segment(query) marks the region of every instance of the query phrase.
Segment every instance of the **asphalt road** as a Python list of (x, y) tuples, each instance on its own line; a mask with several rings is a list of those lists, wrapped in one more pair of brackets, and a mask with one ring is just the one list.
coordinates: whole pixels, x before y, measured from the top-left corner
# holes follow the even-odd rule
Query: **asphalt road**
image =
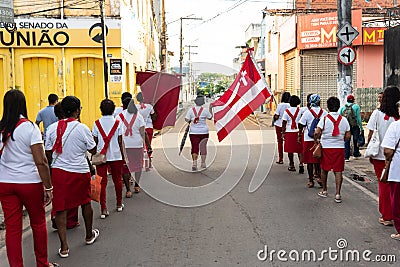
[[(143, 191), (130, 199), (124, 199), (126, 209), (120, 214), (111, 208), (116, 204), (111, 181), (108, 190), (110, 215), (105, 221), (99, 218), (100, 209), (98, 203), (93, 203), (95, 227), (100, 228), (100, 237), (93, 246), (84, 245), (84, 230), (82, 226), (67, 232), (70, 246), (70, 258), (60, 259), (57, 254), (59, 243), (57, 233), (52, 231), (49, 224), (49, 258), (63, 266), (79, 267), (104, 266), (315, 266), (398, 266), (398, 263), (378, 263), (375, 258), (390, 254), (386, 259), (393, 261), (392, 254), (400, 261), (400, 242), (390, 239), (389, 235), (395, 231), (392, 227), (384, 227), (377, 222), (379, 215), (375, 200), (347, 181), (343, 185), (343, 203), (334, 203), (334, 185), (333, 176), (329, 176), (328, 199), (322, 199), (317, 196), (318, 188), (309, 189), (305, 186), (307, 176), (288, 172), (286, 165), (275, 165), (274, 131), (268, 127), (260, 128), (249, 120), (237, 130), (231, 139), (219, 144), (214, 131), (210, 133), (208, 169), (195, 173), (190, 171), (189, 139), (181, 156), (178, 156), (178, 148), (185, 123), (180, 119), (175, 128), (154, 140), (154, 168), (143, 175), (142, 182)], [(34, 266), (31, 231), (24, 233), (24, 254), (25, 266)], [(8, 266), (3, 248), (0, 252), (0, 266)], [(252, 192), (261, 182), (260, 188), (249, 194), (249, 184)], [(356, 255), (360, 257), (359, 261), (352, 260)], [(313, 262), (313, 250), (317, 259)]]

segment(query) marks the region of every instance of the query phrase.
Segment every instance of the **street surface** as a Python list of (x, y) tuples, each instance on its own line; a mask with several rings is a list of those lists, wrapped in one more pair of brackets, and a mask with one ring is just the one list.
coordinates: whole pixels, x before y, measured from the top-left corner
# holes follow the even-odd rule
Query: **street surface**
[[(108, 191), (110, 216), (104, 220), (99, 219), (100, 211), (99, 204), (93, 202), (94, 216), (94, 226), (100, 230), (100, 236), (93, 246), (84, 245), (84, 230), (83, 226), (67, 231), (71, 255), (65, 259), (58, 258), (59, 239), (48, 223), (49, 235), (49, 258), (63, 266), (81, 267), (104, 266), (315, 266), (398, 266), (390, 255), (400, 261), (400, 242), (390, 239), (390, 234), (394, 232), (394, 228), (381, 226), (378, 222), (377, 201), (345, 179), (342, 192), (343, 202), (339, 204), (334, 202), (334, 178), (330, 173), (328, 188), (329, 196), (325, 200), (317, 196), (318, 188), (306, 189), (307, 178), (305, 174), (287, 172), (287, 157), (284, 165), (275, 164), (275, 137), (273, 128), (265, 124), (260, 128), (252, 121), (248, 120), (236, 130), (231, 139), (219, 144), (211, 122), (207, 169), (196, 173), (191, 172), (190, 143), (188, 139), (181, 156), (178, 156), (178, 149), (185, 126), (182, 115), (175, 128), (154, 139), (154, 169), (143, 174), (141, 183), (143, 191), (129, 199), (124, 199), (125, 208), (122, 213), (116, 213), (113, 185), (110, 179)], [(31, 231), (24, 233), (24, 252), (25, 266), (34, 266)], [(253, 174), (267, 173), (272, 166), (267, 178), (255, 192), (249, 194), (249, 184), (257, 185), (263, 179)], [(0, 266), (8, 266), (4, 246), (0, 251)], [(379, 263), (374, 260), (380, 258), (393, 263)], [(359, 261), (353, 260), (352, 252), (359, 254)], [(314, 262), (310, 249), (317, 254)], [(296, 254), (300, 259), (295, 262)]]

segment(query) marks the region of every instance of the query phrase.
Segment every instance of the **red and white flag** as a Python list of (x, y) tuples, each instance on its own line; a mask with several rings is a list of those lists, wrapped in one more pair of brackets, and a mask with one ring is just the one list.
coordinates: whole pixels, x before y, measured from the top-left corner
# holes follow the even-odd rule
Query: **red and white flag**
[(250, 51), (249, 51), (241, 69), (233, 83), (221, 97), (212, 104), (214, 109), (214, 121), (217, 132), (218, 139), (220, 142), (242, 122), (246, 117), (263, 104), (264, 104), (266, 99), (272, 95), (264, 78), (258, 69)]

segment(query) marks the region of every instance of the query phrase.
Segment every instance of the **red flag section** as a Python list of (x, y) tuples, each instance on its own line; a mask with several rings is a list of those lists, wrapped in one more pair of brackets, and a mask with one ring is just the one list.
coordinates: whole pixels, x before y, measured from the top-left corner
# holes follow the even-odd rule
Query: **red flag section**
[(159, 130), (167, 126), (174, 126), (176, 119), (177, 109), (179, 98), (180, 85), (181, 81), (180, 76), (159, 72), (148, 71), (144, 72), (137, 72), (136, 83), (140, 85), (143, 96), (146, 103), (150, 103), (152, 104), (157, 115), (157, 119), (153, 123), (153, 128)]
[(217, 132), (218, 139), (220, 142), (231, 132), (250, 114), (264, 103), (267, 98), (271, 96), (268, 86), (256, 66), (248, 50), (248, 54), (239, 73), (233, 83), (221, 97), (213, 103), (214, 111), (214, 121)]

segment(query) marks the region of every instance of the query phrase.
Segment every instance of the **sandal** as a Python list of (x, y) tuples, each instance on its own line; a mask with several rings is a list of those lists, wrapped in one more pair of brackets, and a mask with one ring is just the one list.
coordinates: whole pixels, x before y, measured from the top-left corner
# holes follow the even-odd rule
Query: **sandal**
[(109, 216), (109, 212), (107, 210), (103, 210), (100, 216), (101, 219), (104, 219)]
[(323, 184), (322, 186), (322, 183), (321, 179), (318, 175), (314, 175), (314, 180), (315, 178), (317, 182), (322, 189)]
[(295, 172), (296, 170), (297, 169), (293, 166), (289, 166), (288, 169), (290, 171), (291, 171)]
[(117, 212), (122, 212), (124, 208), (124, 204), (120, 204), (122, 205), (117, 206)]
[(69, 257), (69, 249), (62, 251), (61, 248), (59, 248), (58, 253), (58, 254), (61, 258), (65, 258)]
[(335, 202), (337, 203), (341, 203), (342, 202), (341, 195), (340, 194), (336, 194), (335, 197)]
[(61, 266), (57, 263), (53, 262), (54, 263), (49, 263), (49, 267), (59, 267)]
[(283, 160), (280, 160), (275, 163), (279, 164), (283, 164)]
[(393, 239), (400, 241), (400, 234), (398, 233), (396, 234), (392, 234), (389, 236)]
[(135, 186), (134, 188), (134, 192), (137, 193), (141, 192), (140, 191), (140, 187), (139, 186)]
[(85, 240), (86, 244), (86, 245), (90, 245), (93, 244), (98, 237), (99, 235), (99, 230), (97, 229), (93, 229), (92, 232), (92, 237), (91, 239), (87, 239)]
[(314, 182), (311, 182), (311, 181), (307, 183), (307, 187), (309, 188), (313, 188), (314, 186)]
[(379, 219), (379, 223), (380, 223), (386, 226), (393, 226), (393, 221), (391, 220), (384, 220), (381, 216)]
[(131, 198), (132, 196), (132, 192), (131, 191), (127, 191), (126, 194), (126, 198)]
[(322, 197), (323, 198), (327, 198), (328, 194), (328, 192), (326, 191), (320, 191), (319, 193), (318, 191), (318, 196)]

